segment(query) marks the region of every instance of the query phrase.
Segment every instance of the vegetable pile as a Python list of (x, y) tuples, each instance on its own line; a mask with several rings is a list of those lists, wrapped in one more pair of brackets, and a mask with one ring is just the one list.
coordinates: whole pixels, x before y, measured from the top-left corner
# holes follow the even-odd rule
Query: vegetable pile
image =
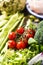
[[(10, 32), (8, 36), (9, 40), (7, 43), (8, 44), (8, 48), (11, 48), (22, 49), (26, 48), (28, 45), (28, 40), (29, 38), (33, 38), (35, 34), (35, 31), (30, 29), (28, 30), (29, 29), (25, 30), (23, 27), (19, 27), (16, 31), (17, 32)], [(22, 36), (18, 41), (17, 38), (19, 35)], [(17, 36), (17, 34), (18, 34), (18, 35)]]
[[(37, 59), (37, 62), (38, 61), (42, 60), (43, 58), (43, 53), (39, 53), (42, 52), (43, 52), (43, 21), (40, 22), (40, 20), (34, 16), (33, 15), (29, 15), (25, 16), (23, 12), (24, 8), (25, 8), (25, 4), (26, 0), (0, 0), (0, 65), (28, 65), (28, 63), (31, 65), (32, 64), (38, 65), (42, 64), (39, 62), (36, 64), (34, 63), (36, 63), (36, 58)], [(41, 59), (38, 59), (37, 58), (37, 57), (39, 58)], [(35, 58), (32, 57), (36, 56), (35, 57)], [(38, 54), (38, 56), (36, 55)], [(33, 60), (30, 60), (31, 59)]]
[(43, 23), (42, 25), (43, 21), (42, 22), (38, 24), (38, 28), (36, 24), (39, 22), (39, 19), (31, 15), (27, 16), (24, 16), (23, 12), (22, 14), (18, 12), (17, 13), (10, 15), (5, 15), (7, 14), (3, 15), (0, 15), (0, 57), (1, 61), (0, 59), (0, 65), (7, 65), (5, 64), (10, 65), (28, 65), (28, 61), (32, 58), (37, 54), (39, 53), (39, 45), (41, 49), (42, 52), (43, 44), (42, 46), (43, 40), (43, 34), (42, 36), (43, 32), (43, 28), (42, 30), (43, 26)]

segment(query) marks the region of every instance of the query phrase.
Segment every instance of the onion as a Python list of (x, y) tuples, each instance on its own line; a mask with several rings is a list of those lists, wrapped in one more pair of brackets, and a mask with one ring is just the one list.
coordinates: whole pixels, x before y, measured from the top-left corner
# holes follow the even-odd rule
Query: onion
[(43, 52), (39, 54), (32, 58), (28, 63), (28, 65), (33, 65), (33, 64), (38, 62), (39, 61), (43, 60)]

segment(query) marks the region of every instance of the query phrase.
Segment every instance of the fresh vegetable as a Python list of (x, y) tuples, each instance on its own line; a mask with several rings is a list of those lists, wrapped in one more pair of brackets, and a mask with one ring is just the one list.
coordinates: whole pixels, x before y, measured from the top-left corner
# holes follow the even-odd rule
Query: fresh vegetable
[(7, 14), (11, 14), (14, 13), (18, 11), (22, 11), (25, 7), (25, 4), (26, 0), (8, 0), (10, 1), (5, 0), (7, 1), (3, 0), (0, 2), (0, 9), (3, 13), (4, 10)]
[(43, 45), (40, 45), (40, 49), (42, 53), (43, 51)]
[(20, 50), (15, 50), (17, 51), (11, 50), (10, 49), (6, 51), (5, 54), (0, 55), (1, 61), (0, 59), (0, 64), (3, 65), (7, 65), (5, 64), (10, 65), (8, 64), (13, 65), (13, 64), (16, 65), (29, 65), (27, 63), (29, 59), (35, 56), (35, 53), (30, 51), (31, 50), (27, 49), (22, 50), (24, 49)]
[(4, 26), (8, 21), (7, 20), (4, 20), (0, 21), (0, 28)]
[(37, 44), (37, 41), (33, 38), (29, 38), (28, 40), (28, 44)]
[(33, 34), (34, 37), (35, 34), (35, 30), (31, 29), (30, 30), (29, 28), (28, 33)]
[(19, 15), (17, 12), (16, 14), (12, 16), (8, 22), (3, 28), (2, 32), (0, 34), (0, 53), (1, 51), (6, 43), (6, 42), (8, 38), (9, 33), (14, 29), (16, 28), (16, 27), (20, 22), (20, 21), (23, 17), (23, 15)]
[(18, 27), (18, 28), (22, 27), (24, 23), (25, 18), (24, 16), (21, 22)]
[(43, 65), (42, 62), (42, 60), (38, 62), (32, 65)]
[(9, 39), (15, 39), (16, 37), (16, 33), (14, 32), (10, 32), (8, 36)]
[(15, 48), (16, 46), (16, 42), (12, 40), (10, 40), (6, 43), (8, 44), (8, 48)]
[[(43, 53), (41, 53), (37, 55), (31, 59), (28, 63), (30, 65), (32, 65), (42, 60), (43, 60)], [(36, 60), (37, 60), (37, 61), (36, 62)]]
[(31, 29), (30, 29), (28, 30), (27, 31), (26, 38), (29, 39), (29, 38), (33, 38), (35, 34), (35, 30)]
[(23, 40), (24, 44), (25, 42), (25, 47), (28, 47), (28, 41), (25, 37)]
[(29, 15), (29, 18), (34, 20), (35, 18), (36, 20), (36, 17), (32, 15)]
[(43, 47), (42, 49), (43, 45), (43, 21), (41, 21), (38, 25), (36, 33), (34, 37), (34, 39), (38, 42), (39, 48), (39, 52), (42, 52), (43, 50), (42, 51)]
[(35, 35), (34, 38), (39, 44), (43, 44), (43, 27), (37, 30)]
[(40, 21), (37, 17), (34, 21), (34, 22), (39, 23)]
[(31, 19), (28, 19), (26, 24), (25, 29), (31, 29), (35, 30), (37, 28), (35, 24), (33, 23), (32, 23)]
[[(19, 43), (16, 38), (18, 38), (18, 36), (16, 36), (14, 32), (11, 32), (9, 35), (9, 39), (13, 39), (14, 41), (14, 37), (16, 39), (17, 43), (16, 48), (19, 49), (23, 49), (27, 47), (28, 47), (28, 40), (29, 38), (33, 38), (35, 33), (35, 31), (31, 29), (27, 30), (29, 29), (25, 30), (24, 29), (23, 27), (19, 27), (16, 31), (16, 34), (23, 34), (21, 35), (22, 37), (23, 38), (19, 39)], [(26, 33), (25, 35), (25, 39), (24, 36), (24, 31)]]
[(3, 19), (4, 21), (7, 16), (4, 14), (5, 15), (0, 15), (0, 23)]
[[(0, 65), (7, 65), (5, 64), (10, 65), (28, 65), (28, 61), (33, 57), (39, 52), (39, 46), (34, 38), (33, 38), (35, 34), (35, 30), (36, 28), (31, 19), (31, 18), (27, 20), (27, 17), (23, 17), (25, 16), (19, 13), (13, 14), (15, 15), (11, 14), (9, 17), (9, 15), (4, 18), (4, 20), (1, 20), (0, 18), (0, 23), (2, 22), (2, 25), (1, 23), (0, 25), (1, 25), (0, 28), (0, 53), (1, 51), (0, 56), (1, 60), (0, 61)], [(7, 20), (7, 22), (3, 22), (3, 21)], [(28, 40), (27, 38), (28, 36)], [(42, 47), (41, 46), (41, 48), (42, 48)]]
[(21, 27), (17, 29), (17, 33), (19, 34), (23, 34), (24, 33), (24, 29), (25, 28)]
[(20, 41), (18, 42), (16, 47), (18, 48), (16, 49), (24, 49), (26, 46), (24, 42), (22, 41)]
[(38, 25), (37, 29), (38, 28), (39, 29), (43, 27), (43, 19)]
[(33, 38), (33, 34), (28, 33), (27, 35), (26, 33), (26, 38), (29, 39), (29, 38)]

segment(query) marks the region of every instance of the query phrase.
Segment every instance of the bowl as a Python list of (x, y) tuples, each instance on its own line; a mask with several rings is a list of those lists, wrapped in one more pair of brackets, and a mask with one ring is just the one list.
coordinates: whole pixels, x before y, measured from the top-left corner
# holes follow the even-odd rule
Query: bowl
[(39, 18), (42, 18), (43, 20), (43, 15), (41, 14), (36, 13), (30, 9), (29, 3), (28, 0), (26, 0), (26, 7), (29, 13)]

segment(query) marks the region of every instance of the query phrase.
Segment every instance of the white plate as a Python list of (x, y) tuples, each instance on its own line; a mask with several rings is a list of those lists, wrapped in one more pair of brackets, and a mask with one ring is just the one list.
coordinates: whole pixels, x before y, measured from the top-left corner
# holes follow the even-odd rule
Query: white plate
[(29, 12), (33, 15), (39, 18), (43, 18), (43, 15), (40, 15), (34, 12), (30, 9), (28, 0), (26, 0), (26, 7)]

